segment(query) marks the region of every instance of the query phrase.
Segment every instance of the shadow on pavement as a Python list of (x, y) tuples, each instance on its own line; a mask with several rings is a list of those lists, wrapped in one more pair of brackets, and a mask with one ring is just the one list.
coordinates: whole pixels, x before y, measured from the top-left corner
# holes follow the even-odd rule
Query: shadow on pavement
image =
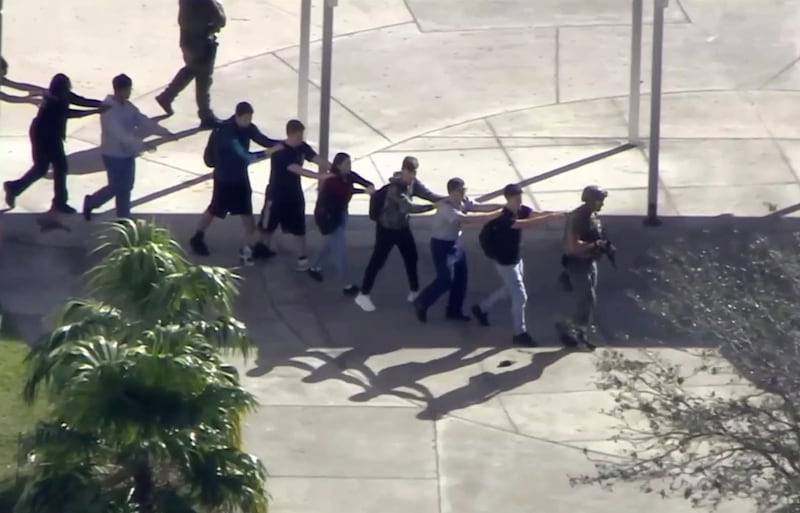
[[(480, 403), (539, 378), (550, 365), (569, 354), (557, 342), (552, 323), (571, 308), (570, 297), (558, 285), (561, 223), (526, 233), (524, 254), (528, 292), (528, 324), (532, 335), (544, 345), (558, 350), (536, 354), (528, 364), (508, 369), (489, 369), (480, 362), (510, 348), (510, 315), (504, 306), (491, 313), (492, 326), (485, 328), (472, 323), (452, 323), (444, 320), (444, 303), (431, 309), (428, 323), (420, 326), (405, 298), (408, 288), (399, 255), (393, 253), (379, 277), (372, 297), (379, 310), (368, 315), (356, 307), (350, 298), (342, 296), (339, 283), (316, 283), (303, 273), (292, 271), (294, 256), (285, 250), (280, 236), (276, 247), (282, 254), (268, 263), (238, 270), (243, 278), (237, 314), (247, 323), (260, 352), (255, 365), (246, 372), (249, 377), (262, 376), (281, 366), (302, 369), (306, 384), (337, 380), (357, 387), (350, 400), (361, 403), (387, 394), (423, 404), (420, 418), (436, 418), (448, 412)], [(603, 261), (600, 265), (597, 323), (604, 345), (619, 347), (659, 347), (682, 348), (708, 347), (712, 343), (700, 333), (673, 333), (655, 315), (643, 311), (631, 295), (654, 296), (641, 272), (659, 265), (651, 256), (652, 249), (667, 247), (696, 252), (704, 248), (717, 247), (734, 262), (746, 264), (745, 240), (755, 234), (786, 240), (800, 229), (795, 206), (757, 218), (742, 218), (733, 216), (664, 218), (660, 228), (643, 228), (641, 217), (605, 216), (605, 224), (618, 249), (618, 270)], [(94, 244), (91, 232), (97, 227), (76, 216), (68, 219), (73, 231), (42, 234), (35, 229), (35, 215), (11, 213), (0, 216), (4, 240), (0, 250), (0, 301), (9, 317), (27, 320), (42, 329), (41, 318), (61, 304), (68, 296), (81, 293), (80, 275), (91, 263), (87, 255)], [(468, 229), (464, 236), (470, 269), (469, 294), (466, 309), (500, 284), (492, 265), (481, 253), (477, 243), (477, 229)], [(202, 263), (232, 267), (238, 265), (238, 249), (243, 239), (239, 221), (234, 219), (213, 224), (206, 237), (215, 254)], [(354, 282), (358, 283), (371, 251), (374, 227), (366, 216), (351, 216), (349, 243)], [(184, 245), (194, 230), (197, 214), (144, 214), (171, 228), (176, 238)], [(423, 285), (433, 278), (433, 267), (426, 247), (429, 219), (423, 216), (413, 221), (420, 255), (420, 274)], [(428, 378), (461, 372), (451, 389), (433, 393), (423, 382)], [(319, 234), (309, 233), (309, 248), (318, 248)]]
[[(69, 174), (76, 175), (82, 175), (96, 173), (106, 169), (102, 159), (100, 147), (97, 147), (75, 152), (68, 155)], [(148, 141), (156, 147), (188, 137), (200, 132), (200, 127), (194, 127), (188, 129), (182, 130), (171, 135), (152, 139)], [(164, 118), (164, 116), (157, 116), (151, 119), (157, 122)], [(47, 176), (52, 179), (51, 175)]]

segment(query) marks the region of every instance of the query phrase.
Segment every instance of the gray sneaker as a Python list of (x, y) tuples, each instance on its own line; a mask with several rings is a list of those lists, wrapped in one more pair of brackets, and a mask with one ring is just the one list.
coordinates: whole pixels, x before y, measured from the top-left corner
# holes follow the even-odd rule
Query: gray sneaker
[(253, 266), (254, 264), (253, 252), (250, 246), (245, 246), (240, 249), (240, 260), (243, 266)]

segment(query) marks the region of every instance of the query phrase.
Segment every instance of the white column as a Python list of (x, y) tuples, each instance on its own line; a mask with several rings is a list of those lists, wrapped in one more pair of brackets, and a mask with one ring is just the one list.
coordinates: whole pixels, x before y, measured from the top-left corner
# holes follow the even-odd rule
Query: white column
[(310, 59), (311, 6), (311, 0), (302, 0), (300, 23), (300, 49), (298, 83), (298, 105), (297, 118), (307, 124), (308, 118)]
[(643, 10), (643, 0), (632, 0), (632, 28), (630, 66), (629, 111), (628, 142), (637, 146), (640, 142), (639, 128), (640, 122), (640, 102), (641, 80), (642, 44)]
[(651, 106), (649, 144), (649, 168), (647, 216), (645, 220), (645, 226), (657, 226), (661, 224), (657, 214), (658, 202), (659, 170), (661, 105), (664, 25), (664, 12), (669, 0), (655, 0), (653, 32), (651, 93)]
[(336, 0), (325, 0), (323, 15), (323, 31), (321, 77), (320, 88), (320, 120), (319, 153), (322, 157), (329, 159), (330, 144), (330, 107), (331, 101), (332, 59), (334, 24), (334, 9), (339, 2)]

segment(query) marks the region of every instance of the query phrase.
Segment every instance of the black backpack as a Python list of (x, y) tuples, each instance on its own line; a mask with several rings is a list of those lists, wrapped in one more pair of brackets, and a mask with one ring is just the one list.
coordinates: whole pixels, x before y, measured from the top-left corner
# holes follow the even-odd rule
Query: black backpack
[(220, 128), (218, 127), (211, 129), (203, 155), (203, 159), (206, 166), (210, 168), (216, 167), (219, 153), (219, 138)]
[(497, 219), (494, 219), (486, 223), (479, 232), (479, 243), (482, 250), (487, 257), (492, 260), (496, 259), (496, 245), (495, 243), (497, 231)]
[(382, 187), (373, 193), (370, 198), (368, 215), (370, 219), (377, 222), (383, 210), (385, 203), (388, 189), (391, 184), (387, 184)]

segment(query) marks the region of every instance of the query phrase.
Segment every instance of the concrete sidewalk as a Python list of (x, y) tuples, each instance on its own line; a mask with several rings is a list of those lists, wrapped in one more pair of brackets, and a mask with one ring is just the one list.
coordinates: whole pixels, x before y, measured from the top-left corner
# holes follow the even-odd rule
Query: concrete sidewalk
[[(492, 193), (507, 183), (528, 180), (526, 202), (546, 210), (574, 208), (581, 188), (592, 181), (609, 187), (608, 225), (621, 249), (621, 271), (602, 267), (600, 328), (608, 343), (629, 350), (646, 344), (691, 368), (697, 340), (666, 340), (627, 295), (647, 288), (633, 271), (648, 266), (647, 248), (680, 242), (688, 247), (723, 236), (729, 230), (795, 232), (800, 203), (800, 64), (800, 6), (777, 0), (677, 0), (670, 2), (666, 31), (660, 208), (667, 225), (655, 231), (640, 227), (646, 204), (647, 148), (633, 149), (563, 173), (547, 175), (552, 170), (615, 147), (626, 140), (630, 16), (628, 3), (614, 1), (344, 0), (336, 10), (332, 150), (352, 153), (357, 171), (383, 184), (407, 153), (419, 156), (423, 181), (441, 190), (449, 177), (462, 176), (475, 196)], [(594, 388), (593, 355), (561, 351), (553, 340), (552, 321), (568, 304), (554, 282), (561, 226), (557, 223), (527, 235), (526, 262), (532, 332), (546, 348), (524, 351), (508, 347), (507, 312), (498, 312), (494, 327), (454, 326), (436, 318), (421, 328), (403, 299), (407, 293), (398, 257), (391, 258), (374, 294), (379, 311), (369, 316), (341, 297), (334, 283), (319, 285), (290, 271), (289, 256), (246, 271), (239, 311), (260, 347), (257, 361), (236, 363), (264, 406), (248, 421), (247, 444), (270, 468), (274, 513), (407, 512), (484, 513), (492, 508), (511, 513), (689, 512), (686, 503), (662, 500), (623, 486), (612, 494), (593, 489), (570, 489), (565, 476), (592, 470), (581, 451), (618, 452), (608, 441), (614, 427), (600, 412), (610, 397)], [(69, 72), (80, 95), (103, 97), (113, 75), (124, 71), (134, 78), (136, 102), (147, 114), (161, 114), (152, 100), (179, 67), (175, 2), (144, 0), (134, 3), (27, 0), (6, 4), (3, 51), (15, 80), (45, 84), (53, 73)], [(296, 114), (299, 2), (228, 0), (229, 25), (222, 36), (212, 97), (219, 115), (227, 115), (241, 99), (254, 103), (256, 123), (271, 135), (281, 133), (286, 120)], [(41, 317), (81, 289), (79, 274), (87, 268), (93, 228), (76, 215), (69, 232), (38, 233), (33, 215), (48, 208), (52, 184), (44, 179), (18, 200), (17, 209), (2, 216), (4, 242), (0, 251), (0, 302), (31, 337), (42, 329)], [(134, 214), (155, 214), (184, 242), (210, 197), (210, 175), (200, 159), (207, 135), (196, 131), (191, 87), (177, 100), (176, 115), (163, 123), (182, 137), (139, 159)], [(104, 182), (97, 118), (69, 123), (70, 191), (73, 205)], [(1, 104), (0, 165), (7, 180), (31, 165), (27, 129), (36, 108), (29, 104)], [(373, 234), (365, 198), (353, 201), (350, 238), (356, 279), (361, 275)], [(211, 228), (212, 264), (234, 265), (240, 239), (236, 220)], [(495, 286), (495, 276), (469, 234), (470, 302)], [(416, 219), (423, 282), (433, 276), (426, 247), (426, 219)], [(642, 129), (648, 128), (649, 26), (645, 28)], [(696, 390), (737, 389), (717, 376), (704, 376), (695, 382)], [(317, 139), (318, 88), (311, 91), (309, 140)], [(254, 190), (264, 190), (268, 167), (258, 163), (251, 170)], [(312, 77), (319, 77), (319, 42), (312, 45)], [(320, 1), (315, 0), (313, 38), (320, 37)], [(308, 183), (307, 206), (313, 209), (315, 184)], [(733, 504), (723, 512), (750, 512), (745, 504)]]

